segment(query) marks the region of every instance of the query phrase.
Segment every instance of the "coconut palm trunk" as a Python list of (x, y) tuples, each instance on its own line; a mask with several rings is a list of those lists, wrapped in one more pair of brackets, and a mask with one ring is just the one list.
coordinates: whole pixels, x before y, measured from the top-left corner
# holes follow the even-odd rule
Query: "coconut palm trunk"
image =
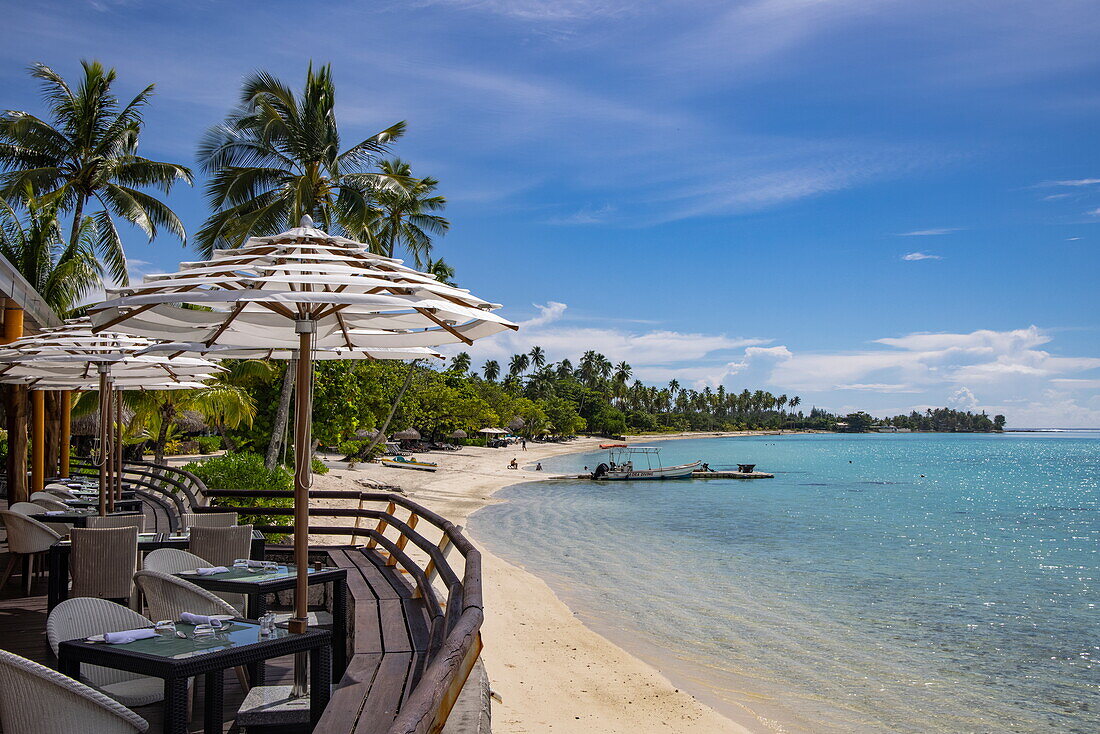
[(294, 385), (295, 367), (295, 360), (289, 360), (281, 387), (280, 397), (270, 440), (265, 456), (265, 466), (269, 471), (277, 466), (282, 445), (288, 424), (291, 398)]

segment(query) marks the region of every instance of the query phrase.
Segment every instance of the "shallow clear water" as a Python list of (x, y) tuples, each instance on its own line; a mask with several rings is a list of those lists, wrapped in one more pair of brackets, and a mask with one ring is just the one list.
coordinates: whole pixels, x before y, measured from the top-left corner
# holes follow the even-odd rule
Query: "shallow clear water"
[[(698, 696), (732, 713), (752, 712), (763, 729), (792, 732), (1100, 732), (1100, 432), (1054, 434), (960, 435), (820, 435), (671, 441), (660, 444), (665, 465), (701, 458), (715, 468), (751, 461), (777, 477), (769, 480), (686, 480), (659, 482), (539, 482), (509, 488), (499, 495), (509, 500), (476, 513), (471, 529), (491, 550), (545, 577), (585, 621), (651, 662)], [(543, 463), (552, 472), (577, 471), (605, 459), (602, 453), (566, 456)]]

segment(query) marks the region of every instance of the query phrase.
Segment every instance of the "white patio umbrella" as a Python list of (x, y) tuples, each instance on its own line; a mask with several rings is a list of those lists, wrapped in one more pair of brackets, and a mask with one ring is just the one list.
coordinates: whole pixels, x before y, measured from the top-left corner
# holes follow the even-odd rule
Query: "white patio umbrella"
[[(111, 422), (113, 392), (117, 389), (162, 390), (201, 387), (202, 382), (223, 369), (209, 360), (193, 357), (171, 360), (164, 356), (137, 354), (153, 344), (150, 340), (117, 334), (92, 334), (90, 321), (77, 319), (55, 329), (15, 341), (0, 350), (0, 382), (26, 384), (31, 390), (97, 390), (101, 391), (100, 410), (100, 514), (113, 508), (113, 502), (121, 487), (121, 441), (112, 442), (108, 428)], [(35, 437), (36, 447), (44, 440), (38, 431)], [(119, 486), (111, 486), (117, 477)], [(119, 401), (115, 407), (120, 412), (121, 405)]]
[[(468, 291), (441, 283), (433, 276), (406, 267), (398, 260), (372, 254), (364, 244), (323, 232), (306, 216), (299, 227), (271, 237), (252, 237), (240, 248), (215, 250), (210, 261), (182, 263), (179, 272), (147, 276), (142, 284), (110, 291), (115, 297), (90, 310), (96, 330), (112, 329), (148, 338), (186, 343), (208, 351), (223, 345), (236, 354), (252, 349), (254, 357), (269, 352), (297, 357), (295, 404), (295, 479), (294, 554), (297, 571), (295, 618), (290, 629), (300, 633), (307, 627), (308, 519), (308, 491), (310, 484), (312, 361), (322, 349), (346, 349), (349, 353), (431, 347), (473, 341), (516, 326), (491, 312), (500, 306), (476, 297)], [(304, 670), (296, 669), (296, 693), (304, 689)], [(180, 303), (199, 305), (206, 309), (181, 309)], [(403, 358), (399, 352), (389, 352), (389, 358)]]

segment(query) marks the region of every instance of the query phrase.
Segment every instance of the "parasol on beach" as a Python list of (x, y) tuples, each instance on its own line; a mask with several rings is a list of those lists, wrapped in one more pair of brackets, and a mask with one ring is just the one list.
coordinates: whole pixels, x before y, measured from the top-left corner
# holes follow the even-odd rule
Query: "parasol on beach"
[(455, 431), (450, 434), (450, 438), (455, 439), (464, 439), (468, 437), (468, 435), (466, 431), (460, 429)]
[(392, 440), (419, 440), (422, 436), (414, 427), (397, 432), (392, 435)]
[[(215, 250), (209, 261), (181, 263), (179, 272), (146, 276), (142, 284), (108, 291), (115, 297), (90, 310), (96, 330), (111, 330), (189, 345), (178, 352), (224, 350), (237, 354), (297, 357), (295, 400), (295, 479), (294, 554), (297, 571), (295, 615), (290, 628), (299, 633), (307, 627), (308, 522), (311, 448), (312, 362), (319, 350), (344, 349), (349, 357), (362, 352), (367, 358), (408, 358), (401, 351), (458, 343), (466, 344), (516, 326), (491, 311), (500, 307), (462, 289), (439, 282), (434, 276), (403, 266), (402, 261), (373, 254), (364, 244), (317, 229), (306, 215), (300, 226), (274, 236), (249, 238), (240, 248)], [(304, 693), (304, 668), (296, 665), (295, 694)], [(199, 310), (180, 307), (180, 303), (205, 307)]]

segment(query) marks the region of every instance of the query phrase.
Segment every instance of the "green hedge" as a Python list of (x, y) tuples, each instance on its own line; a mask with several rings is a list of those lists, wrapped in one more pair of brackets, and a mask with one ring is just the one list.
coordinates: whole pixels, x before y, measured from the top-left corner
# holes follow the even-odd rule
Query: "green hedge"
[[(291, 472), (281, 465), (269, 470), (265, 467), (263, 457), (256, 453), (229, 453), (202, 461), (189, 463), (183, 468), (195, 474), (210, 490), (226, 489), (239, 490), (293, 490), (293, 478)], [(292, 507), (294, 502), (291, 498), (215, 498), (213, 504), (221, 505)], [(294, 520), (290, 517), (241, 515), (240, 524), (292, 525)], [(268, 540), (272, 542), (280, 542), (288, 536), (278, 533), (266, 533)]]

